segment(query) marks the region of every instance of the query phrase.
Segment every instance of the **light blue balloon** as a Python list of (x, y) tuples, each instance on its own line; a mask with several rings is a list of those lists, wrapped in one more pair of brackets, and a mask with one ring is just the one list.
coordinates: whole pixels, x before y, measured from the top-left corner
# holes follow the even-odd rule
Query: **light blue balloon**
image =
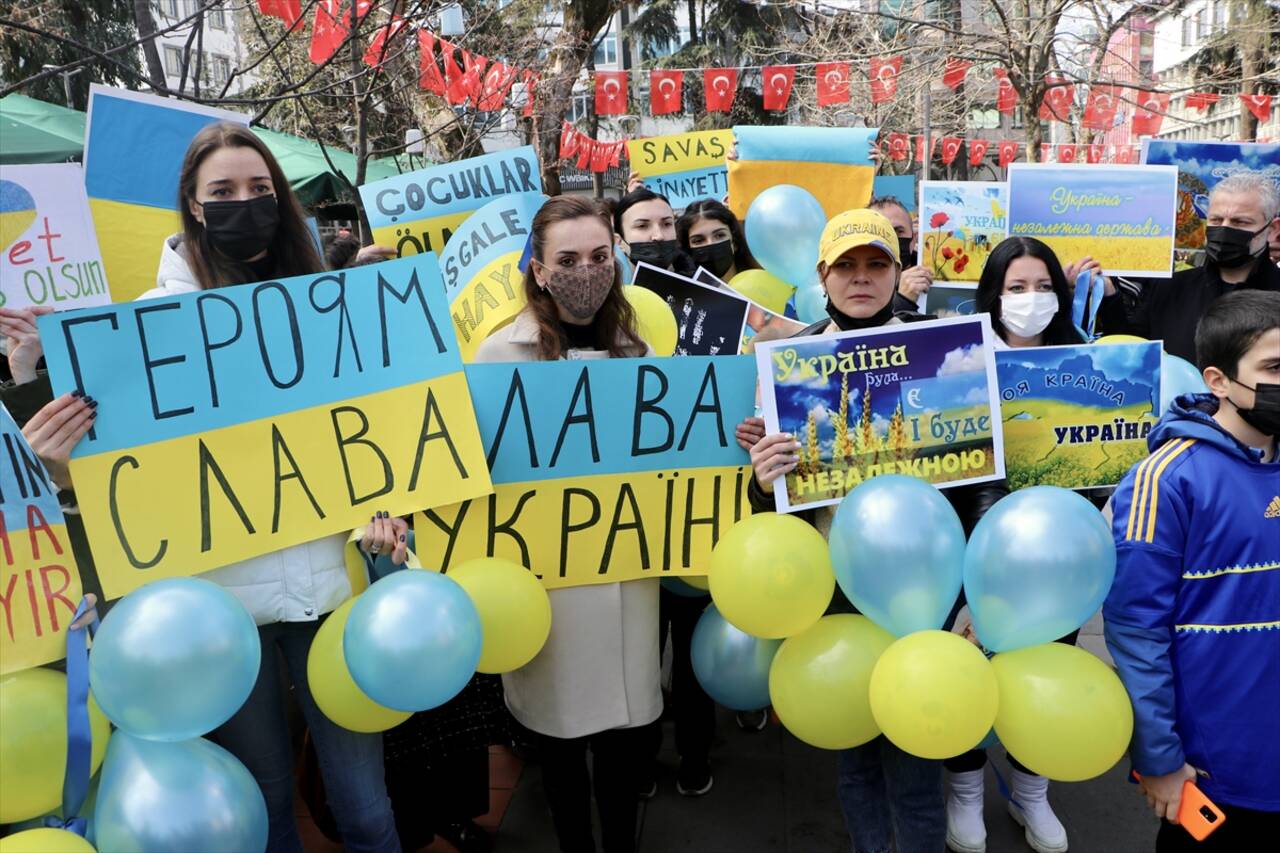
[(222, 586), (195, 577), (157, 580), (131, 592), (114, 605), (100, 625), (88, 659), (91, 690), (103, 712), (119, 729), (140, 737), (163, 741), (180, 741), (206, 734), (228, 720), (243, 704), (255, 685), (260, 665), (261, 643), (255, 621), (243, 605)]
[(806, 190), (794, 185), (782, 184), (767, 188), (752, 201), (744, 225), (747, 242), (753, 254), (765, 269), (785, 282), (798, 286), (810, 280), (817, 265), (820, 236), (827, 220), (824, 210), (816, 198)]
[(239, 760), (228, 751), (200, 737), (170, 744), (133, 737), (123, 731), (115, 733), (108, 745), (95, 815), (98, 850), (116, 853), (168, 853), (197, 850), (212, 853), (248, 853), (265, 850), (268, 838), (267, 808), (259, 784)]
[(692, 667), (698, 681), (708, 695), (719, 704), (735, 711), (752, 711), (764, 708), (770, 704), (768, 680), (771, 663), (782, 643), (782, 639), (762, 639), (743, 632), (724, 619), (713, 604), (706, 608), (695, 627), (691, 644)]
[(440, 706), (458, 694), (474, 674), (481, 654), (482, 630), (478, 612), (464, 589), (450, 577), (431, 571), (418, 569), (396, 572), (372, 584), (353, 604), (343, 636), (344, 659), (357, 686), (375, 702), (396, 710), (416, 712)]
[(1192, 364), (1181, 358), (1162, 352), (1160, 382), (1161, 414), (1168, 411), (1170, 406), (1178, 396), (1195, 393), (1208, 393), (1208, 388), (1200, 371)]
[(801, 322), (812, 324), (824, 319), (828, 316), (826, 311), (827, 301), (827, 296), (821, 285), (813, 284), (805, 287), (797, 291), (795, 298), (796, 315)]
[(917, 631), (941, 628), (954, 606), (960, 592), (965, 543), (963, 527), (954, 509), (937, 488), (921, 479), (903, 475), (879, 475), (860, 484), (845, 496), (834, 515), (829, 542), (834, 571), (840, 588), (859, 611), (898, 638)]
[(1101, 606), (1115, 578), (1116, 552), (1110, 528), (1098, 510), (1085, 498), (1069, 490), (1050, 486), (1033, 486), (1008, 495), (993, 506), (975, 528), (965, 551), (964, 587), (977, 637), (989, 651), (1004, 652), (1053, 641), (1081, 627)]
[(710, 595), (709, 591), (697, 588), (685, 582), (677, 577), (663, 577), (660, 582), (662, 588), (681, 597), (696, 598)]

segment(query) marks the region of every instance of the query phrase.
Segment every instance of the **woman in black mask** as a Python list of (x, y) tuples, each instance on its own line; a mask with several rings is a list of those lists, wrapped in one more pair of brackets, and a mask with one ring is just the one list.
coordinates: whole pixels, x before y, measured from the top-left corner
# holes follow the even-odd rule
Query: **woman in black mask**
[(761, 268), (748, 247), (741, 224), (732, 211), (720, 202), (710, 199), (704, 199), (694, 203), (684, 210), (675, 225), (678, 243), (697, 267), (703, 267), (726, 283), (742, 271)]
[(614, 227), (618, 243), (633, 265), (642, 262), (683, 275), (691, 275), (697, 268), (686, 254), (681, 251), (676, 235), (675, 215), (667, 198), (644, 187), (640, 187), (624, 195), (614, 207)]

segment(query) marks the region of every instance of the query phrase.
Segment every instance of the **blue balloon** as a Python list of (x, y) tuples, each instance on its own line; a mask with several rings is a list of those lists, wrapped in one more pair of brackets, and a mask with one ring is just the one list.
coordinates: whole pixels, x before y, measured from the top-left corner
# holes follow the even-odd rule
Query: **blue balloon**
[(679, 596), (692, 598), (703, 597), (709, 597), (710, 594), (708, 590), (700, 589), (689, 584), (677, 577), (663, 577), (660, 582), (662, 588)]
[(942, 628), (960, 593), (965, 543), (963, 527), (951, 504), (933, 485), (915, 477), (900, 475), (879, 475), (860, 484), (845, 496), (835, 512), (829, 539), (833, 567), (840, 588), (857, 609), (881, 627), (898, 637), (917, 631)]
[(827, 294), (819, 284), (812, 284), (798, 290), (795, 296), (796, 318), (805, 323), (815, 323), (827, 317)]
[(812, 194), (798, 186), (782, 184), (767, 188), (752, 201), (745, 222), (745, 236), (753, 254), (765, 269), (785, 282), (798, 286), (810, 280), (818, 263), (818, 249), (821, 233), (828, 220), (822, 206)]
[(259, 784), (239, 760), (223, 748), (199, 737), (171, 744), (136, 738), (117, 731), (108, 745), (95, 814), (97, 846), (101, 851), (127, 851), (139, 853), (168, 853), (199, 850), (211, 853), (246, 853), (265, 850), (268, 839), (268, 821), (266, 805)]
[(422, 711), (442, 705), (459, 693), (475, 673), (481, 652), (482, 632), (479, 614), (465, 590), (450, 577), (431, 571), (418, 569), (396, 572), (375, 582), (354, 602), (343, 636), (344, 657), (356, 685), (375, 702), (399, 711)]
[(990, 509), (975, 528), (965, 551), (964, 587), (977, 637), (987, 649), (998, 653), (1050, 642), (1080, 628), (1101, 606), (1115, 578), (1116, 552), (1110, 528), (1099, 511), (1085, 498), (1069, 490), (1050, 486), (1034, 486), (1009, 494)]
[(129, 593), (109, 611), (96, 635), (88, 661), (91, 690), (104, 714), (121, 730), (140, 737), (163, 741), (185, 740), (203, 735), (224, 723), (240, 708), (257, 682), (262, 646), (253, 617), (231, 593), (210, 581), (194, 578), (173, 578), (152, 582)]
[(783, 639), (762, 639), (743, 632), (724, 619), (713, 604), (704, 611), (695, 628), (691, 644), (692, 667), (698, 681), (708, 695), (719, 704), (736, 711), (750, 711), (762, 709), (770, 704), (768, 678), (773, 659), (782, 643)]
[(1205, 393), (1209, 390), (1200, 371), (1192, 364), (1181, 358), (1161, 352), (1160, 395), (1161, 414), (1168, 411), (1171, 404), (1178, 396), (1195, 393)]

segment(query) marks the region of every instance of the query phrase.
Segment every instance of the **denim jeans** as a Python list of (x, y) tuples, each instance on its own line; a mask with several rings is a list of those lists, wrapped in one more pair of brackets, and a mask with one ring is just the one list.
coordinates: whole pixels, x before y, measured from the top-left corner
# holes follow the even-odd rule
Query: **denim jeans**
[(942, 781), (942, 765), (940, 761), (924, 759), (907, 754), (881, 736), (864, 745), (841, 751), (838, 760), (838, 796), (855, 853), (942, 853), (945, 849), (946, 821)]
[(270, 624), (259, 627), (262, 649), (260, 674), (250, 696), (237, 713), (215, 732), (215, 739), (245, 765), (262, 788), (269, 819), (268, 853), (304, 853), (294, 817), (294, 767), (292, 743), (287, 722), (280, 665), (282, 660), (314, 742), (328, 801), (348, 853), (397, 853), (401, 850), (385, 785), (382, 735), (354, 733), (330, 721), (316, 706), (307, 683), (307, 656), (320, 622)]

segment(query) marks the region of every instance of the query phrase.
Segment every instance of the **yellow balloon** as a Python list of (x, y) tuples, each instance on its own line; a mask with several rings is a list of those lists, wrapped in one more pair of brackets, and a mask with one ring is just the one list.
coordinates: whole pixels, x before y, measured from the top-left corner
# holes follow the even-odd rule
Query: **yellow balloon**
[(1093, 343), (1098, 344), (1144, 343), (1148, 343), (1148, 340), (1137, 336), (1125, 334), (1114, 334), (1100, 337)]
[(871, 712), (869, 689), (871, 674), (879, 657), (894, 641), (893, 636), (864, 616), (851, 614), (835, 614), (823, 617), (810, 628), (785, 640), (774, 657), (769, 673), (770, 700), (781, 722), (797, 738), (815, 747), (826, 749), (846, 749), (868, 742), (881, 732)]
[(733, 289), (775, 314), (783, 314), (787, 303), (795, 292), (797, 288), (762, 269), (743, 271), (736, 275), (729, 283)]
[(0, 853), (96, 853), (95, 848), (84, 838), (70, 831), (50, 828), (41, 828), (23, 831), (0, 839)]
[(343, 634), (352, 607), (357, 599), (353, 598), (345, 602), (329, 615), (313, 638), (307, 661), (307, 675), (310, 692), (319, 709), (333, 722), (351, 731), (369, 733), (385, 731), (406, 721), (412, 714), (388, 708), (375, 702), (360, 690), (354, 681), (346, 664), (343, 649)]
[(740, 630), (761, 638), (783, 638), (798, 634), (818, 621), (831, 601), (835, 580), (826, 541), (814, 527), (794, 516), (774, 513), (763, 513), (750, 516), (732, 526), (719, 540), (712, 551), (708, 574), (710, 593), (721, 615)]
[[(67, 746), (67, 683), (65, 674), (50, 669), (34, 668), (0, 677), (0, 824), (16, 823), (50, 813), (61, 805)], [(109, 723), (91, 696), (88, 703), (92, 742), (90, 776), (101, 766), (111, 730)]]
[(551, 626), (552, 614), (550, 601), (545, 588), (534, 574), (519, 564), (501, 558), (478, 558), (463, 563), (449, 570), (447, 575), (461, 585), (470, 597), (480, 616), (483, 638), (478, 672), (494, 674), (509, 672), (525, 665), (535, 657), (546, 642)]
[(991, 661), (1000, 691), (1000, 706), (994, 723), (998, 737), (1012, 755), (1034, 772), (1058, 781), (1083, 781), (1103, 774), (1123, 758), (1133, 731), (1132, 703), (1121, 681), (1107, 664), (1085, 650), (1059, 643), (1050, 643), (999, 654)]
[(677, 339), (677, 326), (675, 317), (669, 305), (656, 293), (638, 285), (628, 285), (623, 291), (635, 314), (637, 323), (637, 330), (640, 336), (653, 350), (657, 356), (670, 356), (674, 352)]
[(908, 753), (924, 758), (939, 759), (955, 756), (974, 748), (987, 736), (996, 717), (998, 702), (996, 678), (989, 661), (975, 645), (955, 634), (938, 630), (914, 632), (896, 641), (880, 658), (871, 677), (870, 702), (875, 719), (888, 739)]
[(704, 575), (696, 576), (679, 576), (679, 580), (694, 588), (706, 591), (710, 589), (708, 577)]

